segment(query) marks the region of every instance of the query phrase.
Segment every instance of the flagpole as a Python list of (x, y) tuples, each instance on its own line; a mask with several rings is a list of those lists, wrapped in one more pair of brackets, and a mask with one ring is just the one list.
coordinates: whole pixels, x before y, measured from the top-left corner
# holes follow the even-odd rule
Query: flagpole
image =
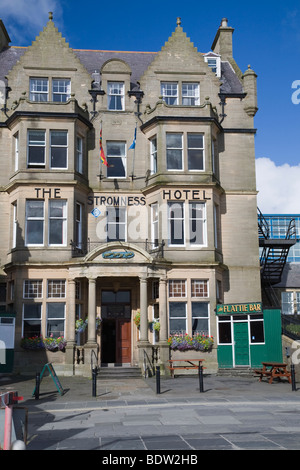
[[(100, 176), (99, 174), (100, 178), (100, 182), (102, 179), (102, 175), (103, 177), (102, 172), (102, 164), (101, 159), (99, 159), (100, 171)], [(102, 119), (100, 125), (101, 123), (101, 134), (102, 132)]]
[(133, 150), (134, 150), (132, 166), (132, 173), (131, 178), (133, 182), (133, 180), (135, 175), (134, 174), (135, 159), (135, 155), (136, 139), (137, 125), (137, 121), (136, 123), (135, 131), (134, 142), (134, 146)]

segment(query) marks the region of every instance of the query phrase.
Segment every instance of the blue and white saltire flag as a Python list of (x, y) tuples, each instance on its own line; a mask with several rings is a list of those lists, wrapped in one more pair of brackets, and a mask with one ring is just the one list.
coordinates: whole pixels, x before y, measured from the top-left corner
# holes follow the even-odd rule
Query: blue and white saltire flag
[(134, 138), (132, 143), (130, 147), (128, 148), (131, 149), (135, 149), (136, 142), (136, 138), (137, 126), (135, 129)]

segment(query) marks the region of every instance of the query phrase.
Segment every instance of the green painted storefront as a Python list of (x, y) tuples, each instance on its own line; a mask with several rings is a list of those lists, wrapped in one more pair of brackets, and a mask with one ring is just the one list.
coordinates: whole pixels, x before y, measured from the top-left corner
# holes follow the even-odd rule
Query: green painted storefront
[(218, 334), (218, 362), (219, 368), (260, 367), (262, 362), (266, 361), (275, 361), (282, 362), (281, 311), (277, 309), (262, 310), (260, 303), (253, 304), (234, 304), (226, 306), (220, 304), (217, 308)]

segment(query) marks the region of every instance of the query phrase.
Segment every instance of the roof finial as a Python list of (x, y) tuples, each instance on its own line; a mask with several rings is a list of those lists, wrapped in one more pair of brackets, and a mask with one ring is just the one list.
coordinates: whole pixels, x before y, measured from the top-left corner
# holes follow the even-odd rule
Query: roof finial
[(177, 26), (181, 26), (181, 18), (179, 17), (177, 17)]
[(52, 21), (53, 19), (53, 12), (49, 12), (49, 20)]

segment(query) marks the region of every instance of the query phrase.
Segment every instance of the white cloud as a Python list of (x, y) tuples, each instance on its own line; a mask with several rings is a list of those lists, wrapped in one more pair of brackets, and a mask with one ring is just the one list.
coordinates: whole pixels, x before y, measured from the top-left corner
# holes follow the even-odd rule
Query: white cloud
[(270, 158), (258, 158), (256, 161), (256, 175), (258, 194), (258, 208), (265, 214), (300, 214), (300, 165), (296, 166), (291, 166), (288, 164), (284, 164), (278, 167)]
[(0, 16), (4, 23), (12, 42), (12, 45), (27, 45), (31, 43), (40, 32), (46, 24), (48, 20), (48, 12), (52, 11), (54, 15), (54, 20), (57, 27), (62, 17), (62, 9), (60, 4), (60, 0), (0, 0)]

